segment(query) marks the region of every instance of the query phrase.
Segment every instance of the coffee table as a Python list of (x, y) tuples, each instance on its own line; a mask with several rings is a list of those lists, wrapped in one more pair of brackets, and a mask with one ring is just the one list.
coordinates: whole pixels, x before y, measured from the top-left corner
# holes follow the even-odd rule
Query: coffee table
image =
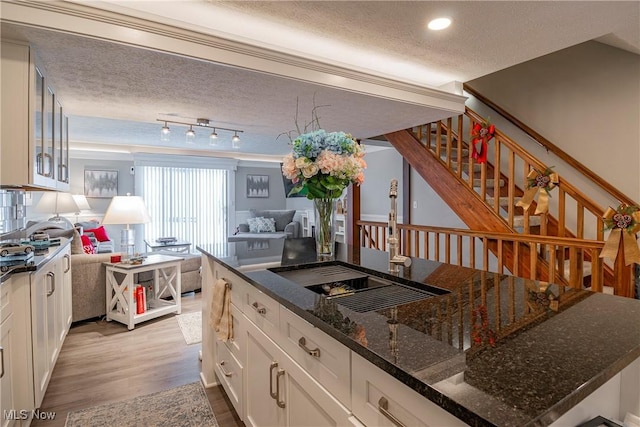
[(170, 242), (158, 242), (154, 240), (145, 240), (145, 244), (150, 248), (151, 252), (161, 251), (166, 250), (170, 250), (174, 251), (178, 253), (190, 253), (191, 243), (183, 240), (178, 240)]

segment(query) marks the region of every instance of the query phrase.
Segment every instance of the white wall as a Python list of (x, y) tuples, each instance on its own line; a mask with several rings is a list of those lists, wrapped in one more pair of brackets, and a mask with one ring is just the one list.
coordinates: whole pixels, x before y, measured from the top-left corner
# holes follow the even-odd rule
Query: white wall
[[(618, 188), (633, 200), (640, 200), (640, 77), (640, 56), (596, 42), (587, 42), (498, 72), (469, 82), (470, 85)], [(524, 147), (550, 166), (559, 163), (533, 142)], [(562, 175), (566, 175), (566, 170), (555, 169)], [(575, 180), (568, 176), (569, 181)]]

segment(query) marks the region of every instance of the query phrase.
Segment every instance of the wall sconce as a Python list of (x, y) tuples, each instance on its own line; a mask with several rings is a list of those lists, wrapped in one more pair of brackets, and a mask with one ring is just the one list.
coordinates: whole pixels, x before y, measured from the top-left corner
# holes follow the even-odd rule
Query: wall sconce
[(193, 127), (198, 127), (211, 128), (212, 132), (209, 136), (209, 145), (216, 146), (218, 142), (218, 134), (215, 130), (221, 130), (231, 132), (233, 132), (232, 143), (233, 148), (239, 148), (240, 140), (238, 133), (242, 133), (244, 130), (225, 128), (216, 126), (215, 128), (210, 124), (210, 120), (205, 118), (197, 118), (196, 123), (192, 123), (168, 120), (161, 119), (157, 119), (157, 121), (165, 123), (161, 129), (161, 142), (168, 142), (170, 138), (170, 129), (168, 125), (170, 123), (181, 125), (189, 126), (189, 128), (186, 132), (185, 137), (185, 142), (192, 145), (195, 141), (196, 133)]

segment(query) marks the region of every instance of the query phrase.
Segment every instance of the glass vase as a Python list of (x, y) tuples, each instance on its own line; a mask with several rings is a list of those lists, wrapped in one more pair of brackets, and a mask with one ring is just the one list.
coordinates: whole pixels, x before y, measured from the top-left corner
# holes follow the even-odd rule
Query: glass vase
[(315, 213), (315, 234), (317, 257), (318, 261), (329, 261), (334, 259), (335, 242), (334, 225), (335, 199), (327, 198), (317, 198), (313, 200)]

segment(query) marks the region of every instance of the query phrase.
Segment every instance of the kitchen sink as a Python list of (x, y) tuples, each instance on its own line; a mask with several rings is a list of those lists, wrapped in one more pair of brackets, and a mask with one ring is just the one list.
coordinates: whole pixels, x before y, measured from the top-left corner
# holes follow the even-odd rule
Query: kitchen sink
[(422, 300), (445, 293), (448, 291), (404, 279), (392, 279), (376, 275), (374, 272), (367, 272), (353, 269), (341, 264), (319, 265), (315, 264), (305, 268), (288, 269), (282, 267), (269, 269), (277, 274), (329, 299), (333, 299), (336, 303), (358, 312), (369, 312)]

